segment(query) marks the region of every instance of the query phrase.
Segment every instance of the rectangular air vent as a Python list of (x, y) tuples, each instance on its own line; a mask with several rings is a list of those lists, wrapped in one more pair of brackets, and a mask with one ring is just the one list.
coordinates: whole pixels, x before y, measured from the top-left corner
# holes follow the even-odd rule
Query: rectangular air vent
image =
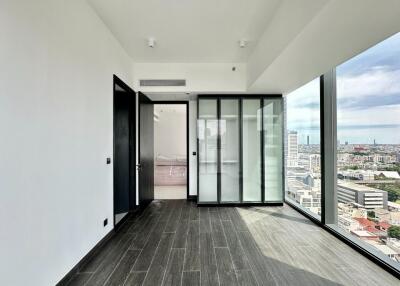
[(186, 80), (182, 79), (175, 79), (163, 80), (151, 79), (147, 79), (145, 80), (140, 80), (140, 86), (186, 86)]

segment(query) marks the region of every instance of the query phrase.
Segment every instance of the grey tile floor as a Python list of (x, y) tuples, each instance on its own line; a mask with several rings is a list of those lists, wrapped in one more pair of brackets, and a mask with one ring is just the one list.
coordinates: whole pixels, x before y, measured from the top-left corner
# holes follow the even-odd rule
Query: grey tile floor
[(253, 207), (245, 208), (223, 207), (197, 207), (195, 203), (182, 200), (173, 201), (154, 201), (139, 215), (129, 218), (116, 235), (74, 276), (69, 285), (298, 285), (400, 285), (397, 279), (289, 207)]

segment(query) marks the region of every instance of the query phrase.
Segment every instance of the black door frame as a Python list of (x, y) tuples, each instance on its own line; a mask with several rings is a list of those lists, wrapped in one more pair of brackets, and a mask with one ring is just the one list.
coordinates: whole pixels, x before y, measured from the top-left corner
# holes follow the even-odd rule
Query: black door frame
[(163, 105), (185, 105), (186, 111), (186, 166), (187, 178), (186, 182), (187, 190), (187, 200), (193, 199), (190, 195), (190, 187), (189, 183), (190, 183), (189, 179), (190, 175), (189, 156), (189, 101), (185, 100), (170, 100), (172, 101), (165, 100), (161, 100), (157, 101), (157, 100), (152, 102), (155, 106), (156, 104)]
[(113, 77), (113, 224), (115, 229), (122, 225), (123, 222), (127, 219), (128, 215), (127, 215), (116, 224), (115, 221), (115, 206), (116, 202), (115, 199), (116, 185), (115, 174), (115, 170), (117, 163), (115, 159), (115, 140), (116, 142), (115, 133), (115, 118), (116, 108), (115, 104), (116, 92), (116, 85), (120, 86), (128, 93), (129, 99), (129, 175), (129, 207), (128, 214), (133, 211), (136, 207), (136, 174), (135, 170), (136, 164), (136, 93), (130, 87), (114, 74)]

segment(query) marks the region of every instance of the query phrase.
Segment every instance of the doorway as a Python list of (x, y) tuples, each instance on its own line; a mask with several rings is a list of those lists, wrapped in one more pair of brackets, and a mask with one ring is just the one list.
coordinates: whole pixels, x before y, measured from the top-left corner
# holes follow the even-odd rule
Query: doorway
[[(135, 93), (132, 89), (116, 76), (114, 74), (113, 81), (113, 130), (114, 152), (114, 189), (113, 193), (114, 201), (114, 226), (118, 227), (127, 216), (127, 214), (135, 208), (136, 196), (136, 175), (134, 169), (136, 158), (135, 145), (135, 135), (136, 131), (135, 124)], [(107, 164), (111, 164), (111, 160), (107, 158)]]
[(188, 199), (189, 174), (188, 153), (188, 101), (156, 101), (154, 104), (154, 196), (155, 199)]

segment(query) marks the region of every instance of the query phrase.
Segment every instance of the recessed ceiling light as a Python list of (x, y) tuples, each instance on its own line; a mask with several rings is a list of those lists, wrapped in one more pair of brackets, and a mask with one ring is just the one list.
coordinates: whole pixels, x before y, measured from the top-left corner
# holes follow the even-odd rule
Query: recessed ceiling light
[(149, 38), (148, 41), (148, 45), (150, 48), (154, 48), (155, 44), (156, 44), (156, 40), (153, 38)]

